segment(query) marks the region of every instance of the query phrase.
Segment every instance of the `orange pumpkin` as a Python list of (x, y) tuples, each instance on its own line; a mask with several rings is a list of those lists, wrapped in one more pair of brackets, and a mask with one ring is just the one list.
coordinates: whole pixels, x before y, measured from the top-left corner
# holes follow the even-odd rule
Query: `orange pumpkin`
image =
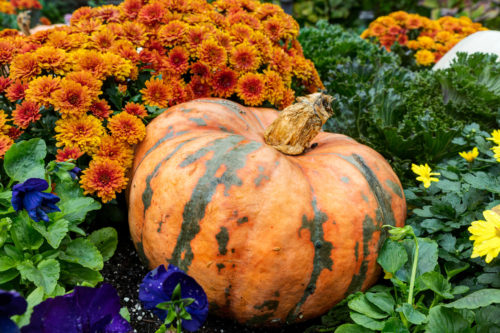
[(387, 162), (377, 152), (343, 135), (320, 132), (314, 139), (311, 147), (298, 156), (287, 156), (263, 141), (266, 127), (278, 117), (279, 112), (269, 109), (248, 108), (227, 100), (210, 98), (192, 101), (170, 108), (148, 125), (146, 139), (137, 147), (129, 196), (129, 222), (132, 238), (138, 251), (150, 268), (169, 263), (176, 265), (195, 278), (206, 291), (212, 311), (220, 315), (232, 317), (243, 323), (258, 325), (275, 325), (302, 321), (322, 314), (350, 293), (366, 289), (376, 281), (380, 271), (376, 263), (377, 252), (385, 237), (384, 224), (403, 226), (406, 206), (400, 182)]

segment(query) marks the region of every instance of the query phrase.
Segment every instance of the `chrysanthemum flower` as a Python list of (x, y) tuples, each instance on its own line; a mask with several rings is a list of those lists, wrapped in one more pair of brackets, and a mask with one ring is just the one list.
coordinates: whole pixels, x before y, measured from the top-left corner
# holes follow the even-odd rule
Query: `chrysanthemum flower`
[(190, 72), (194, 75), (198, 76), (203, 82), (210, 78), (210, 69), (208, 65), (201, 62), (196, 62), (191, 64)]
[(128, 21), (123, 23), (122, 27), (123, 29), (123, 37), (137, 46), (143, 46), (146, 41), (148, 37), (147, 28), (142, 24), (138, 22)]
[(92, 156), (93, 160), (97, 161), (98, 160), (112, 160), (118, 162), (123, 168), (127, 169), (132, 166), (133, 158), (133, 149), (127, 144), (113, 137), (109, 136), (104, 136), (101, 140), (100, 144), (95, 150)]
[(13, 127), (9, 127), (6, 133), (11, 139), (16, 140), (25, 132), (23, 131), (17, 127), (11, 126)]
[(145, 83), (145, 88), (140, 91), (142, 95), (143, 100), (146, 105), (155, 106), (162, 108), (168, 106), (168, 100), (171, 96), (170, 90), (168, 86), (161, 79), (157, 78), (155, 79), (153, 78)]
[(423, 182), (424, 187), (426, 188), (430, 187), (432, 181), (437, 182), (440, 180), (437, 178), (431, 176), (437, 176), (441, 174), (439, 173), (433, 173), (427, 163), (424, 165), (418, 165), (412, 164), (411, 168), (413, 172), (419, 176), (415, 179), (422, 182)]
[(38, 65), (38, 61), (36, 56), (32, 53), (25, 53), (23, 54), (19, 54), (14, 57), (10, 66), (10, 78), (14, 80), (17, 79), (25, 80), (29, 80), (40, 73), (41, 69)]
[(42, 70), (46, 70), (56, 74), (62, 75), (70, 69), (70, 65), (68, 61), (68, 56), (64, 50), (55, 48), (51, 46), (42, 46), (35, 51), (34, 54), (37, 60), (39, 66)]
[(0, 109), (0, 133), (6, 134), (9, 130), (12, 127), (6, 123), (9, 121), (8, 116), (5, 111)]
[(239, 78), (237, 85), (236, 91), (239, 97), (248, 105), (253, 106), (261, 104), (265, 99), (266, 96), (264, 80), (265, 76), (261, 74), (251, 73), (247, 73)]
[(266, 20), (263, 24), (265, 33), (272, 41), (277, 42), (282, 38), (284, 28), (283, 30), (282, 20), (279, 18), (275, 16), (273, 16)]
[(56, 146), (60, 147), (64, 146), (73, 147), (77, 146), (82, 151), (89, 153), (100, 143), (101, 138), (105, 132), (100, 120), (93, 116), (87, 115), (83, 115), (79, 117), (68, 117), (63, 119), (59, 119), (56, 123), (55, 132), (57, 133), (55, 137), (57, 141)]
[(48, 106), (50, 102), (52, 94), (56, 91), (61, 88), (61, 81), (59, 77), (47, 76), (41, 76), (36, 78), (29, 83), (28, 89), (26, 89), (26, 100), (38, 103), (41, 105)]
[(90, 72), (85, 70), (83, 71), (77, 71), (68, 73), (65, 78), (68, 80), (76, 82), (83, 86), (88, 88), (88, 92), (90, 96), (94, 99), (101, 94), (102, 81), (97, 78)]
[(9, 101), (14, 102), (15, 102), (24, 98), (26, 93), (26, 91), (28, 88), (28, 84), (27, 82), (23, 82), (19, 80), (17, 80), (9, 86), (6, 90), (6, 96)]
[(92, 102), (92, 98), (87, 87), (80, 84), (74, 81), (66, 79), (61, 80), (61, 88), (53, 93), (51, 102), (54, 106), (55, 110), (59, 111), (63, 116), (72, 115), (82, 115), (88, 110)]
[(415, 57), (417, 64), (424, 66), (426, 66), (430, 65), (435, 62), (435, 58), (434, 54), (431, 51), (423, 49), (416, 52)]
[(119, 81), (124, 81), (131, 76), (133, 69), (134, 65), (128, 60), (123, 58), (118, 55), (113, 53), (108, 52), (103, 54), (102, 58), (108, 66), (108, 69), (106, 73), (107, 76), (113, 76)]
[(123, 111), (135, 116), (142, 118), (145, 118), (143, 117), (147, 116), (147, 111), (144, 105), (136, 103), (130, 102), (128, 102), (125, 106), (123, 110)]
[(223, 68), (214, 74), (211, 82), (213, 90), (216, 96), (223, 97), (228, 97), (232, 95), (235, 91), (238, 80), (237, 74), (229, 68)]
[(92, 73), (96, 79), (103, 79), (109, 71), (109, 65), (105, 61), (100, 53), (90, 50), (80, 49), (80, 50), (73, 52), (72, 55), (74, 66), (73, 71), (88, 71)]
[(252, 45), (248, 43), (243, 43), (233, 48), (231, 53), (230, 60), (231, 65), (237, 70), (243, 72), (248, 72), (255, 71), (259, 68), (260, 64), (260, 59), (259, 54), (257, 48)]
[(471, 233), (470, 240), (474, 241), (471, 258), (486, 256), (485, 260), (487, 264), (497, 257), (500, 252), (500, 215), (490, 209), (483, 212), (484, 220), (480, 220), (472, 222), (468, 230)]
[(4, 134), (0, 134), (0, 158), (3, 158), (6, 152), (7, 152), (14, 142), (13, 139), (8, 136)]
[(206, 63), (214, 67), (218, 67), (222, 66), (226, 63), (227, 57), (226, 51), (224, 47), (220, 46), (215, 39), (209, 38), (211, 39), (204, 40), (200, 45), (198, 49), (198, 56), (201, 61)]
[(185, 48), (180, 46), (176, 46), (170, 51), (166, 60), (167, 68), (170, 71), (176, 74), (181, 75), (185, 73), (189, 67), (189, 53)]
[(138, 14), (138, 20), (145, 25), (149, 26), (161, 23), (163, 18), (167, 12), (164, 7), (159, 1), (154, 3), (148, 4), (141, 8)]
[(12, 82), (8, 77), (6, 77), (0, 76), (0, 93), (2, 93), (9, 87)]
[(411, 29), (419, 29), (423, 24), (422, 20), (420, 16), (415, 14), (409, 14), (407, 19), (405, 23), (406, 24), (406, 28)]
[(108, 118), (112, 112), (110, 107), (106, 100), (100, 99), (99, 100), (95, 100), (90, 107), (89, 110), (92, 114), (101, 120)]
[(61, 149), (57, 150), (56, 159), (56, 161), (60, 162), (64, 162), (70, 160), (76, 160), (84, 154), (77, 146), (70, 147), (68, 146)]
[(127, 17), (128, 19), (133, 20), (136, 18), (139, 12), (143, 5), (143, 1), (141, 0), (124, 0), (120, 5), (124, 13)]
[(117, 36), (112, 33), (109, 29), (102, 29), (93, 33), (92, 34), (90, 38), (91, 44), (90, 46), (95, 48), (101, 51), (105, 51), (112, 47), (114, 41), (116, 40)]
[(91, 161), (89, 167), (83, 171), (80, 182), (84, 190), (84, 194), (95, 194), (100, 197), (103, 203), (105, 203), (115, 198), (117, 193), (121, 192), (122, 190), (126, 188), (128, 179), (126, 178), (124, 169), (118, 162), (110, 160), (98, 160), (96, 161)]
[(163, 26), (159, 30), (157, 36), (158, 40), (166, 44), (170, 45), (174, 45), (182, 43), (186, 37), (187, 31), (188, 33), (189, 25), (179, 20), (174, 20)]
[(195, 51), (201, 43), (209, 37), (208, 30), (203, 26), (197, 25), (199, 26), (193, 26), (189, 27), (189, 28), (186, 35), (186, 39), (188, 46), (188, 47), (191, 51)]
[(470, 163), (474, 161), (477, 156), (478, 158), (479, 152), (477, 147), (475, 147), (470, 151), (464, 151), (459, 153), (459, 155), (465, 159), (466, 161)]
[(12, 113), (14, 124), (23, 129), (27, 128), (31, 123), (35, 122), (41, 118), (41, 114), (39, 112), (39, 106), (37, 103), (25, 100), (22, 104), (17, 104), (15, 109)]
[(198, 98), (209, 97), (211, 92), (211, 86), (207, 83), (203, 82), (198, 76), (193, 76), (188, 86), (191, 91), (193, 95), (193, 98)]
[(146, 133), (145, 126), (141, 120), (137, 117), (126, 112), (123, 112), (116, 115), (109, 119), (107, 127), (111, 132), (113, 137), (121, 141), (127, 142), (130, 144), (135, 144), (141, 141), (144, 137)]
[(0, 40), (0, 65), (9, 65), (12, 60), (14, 53), (15, 49), (13, 44), (7, 40)]
[(1, 1), (0, 4), (0, 13), (10, 14), (11, 15), (16, 13), (16, 9), (15, 8), (10, 2), (6, 1)]
[(230, 33), (237, 41), (242, 42), (246, 40), (249, 40), (252, 35), (253, 31), (250, 27), (242, 23), (240, 23), (233, 25), (230, 29)]
[(264, 72), (265, 78), (265, 87), (266, 95), (265, 99), (269, 101), (272, 105), (278, 105), (281, 100), (282, 100), (285, 86), (281, 77), (278, 72), (268, 70)]

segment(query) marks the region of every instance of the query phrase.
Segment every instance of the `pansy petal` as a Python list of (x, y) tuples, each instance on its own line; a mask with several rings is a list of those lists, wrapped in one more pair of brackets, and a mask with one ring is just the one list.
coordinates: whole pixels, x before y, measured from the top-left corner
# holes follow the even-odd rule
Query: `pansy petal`
[(150, 310), (155, 309), (156, 305), (160, 303), (165, 302), (170, 300), (170, 295), (166, 295), (163, 288), (163, 283), (172, 273), (167, 271), (163, 265), (161, 265), (156, 268), (148, 273), (143, 280), (140, 286), (139, 291), (139, 298), (144, 305), (146, 309)]
[(23, 199), (23, 205), (25, 209), (29, 211), (32, 210), (36, 209), (38, 207), (42, 204), (43, 196), (42, 198), (41, 192), (29, 192), (27, 193), (26, 193)]
[(113, 318), (111, 323), (107, 325), (104, 332), (107, 333), (118, 333), (129, 332), (133, 330), (129, 322), (120, 315), (116, 315)]
[(120, 310), (120, 300), (114, 288), (108, 284), (103, 284), (100, 288), (80, 287), (75, 287), (75, 298), (79, 311), (87, 313), (92, 331), (101, 331), (110, 323), (112, 319)]
[(83, 325), (80, 314), (75, 307), (72, 297), (66, 297), (61, 296), (53, 298), (49, 298), (35, 307), (31, 316), (31, 320), (29, 325), (25, 326), (21, 329), (21, 333), (59, 333), (80, 332)]
[(32, 191), (40, 191), (38, 192), (45, 191), (48, 187), (48, 183), (45, 179), (35, 178), (29, 178), (23, 183), (14, 185), (13, 190), (21, 190), (25, 192)]
[(15, 323), (15, 322), (10, 319), (7, 317), (0, 316), (0, 332), (5, 333), (19, 333), (20, 331), (18, 327)]
[(0, 290), (0, 317), (4, 316), (6, 317), (10, 317), (14, 315), (18, 315), (22, 314), (26, 311), (27, 307), (27, 302), (18, 292), (14, 291), (10, 291)]

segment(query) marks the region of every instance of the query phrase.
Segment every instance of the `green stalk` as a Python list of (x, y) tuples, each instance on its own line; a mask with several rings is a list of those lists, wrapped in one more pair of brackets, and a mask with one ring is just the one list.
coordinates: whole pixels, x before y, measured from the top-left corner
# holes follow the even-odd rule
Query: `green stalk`
[(413, 305), (413, 291), (415, 282), (417, 265), (418, 265), (419, 249), (417, 238), (414, 234), (413, 236), (415, 243), (415, 247), (414, 258), (413, 263), (411, 276), (409, 290), (408, 300), (407, 302), (411, 305)]

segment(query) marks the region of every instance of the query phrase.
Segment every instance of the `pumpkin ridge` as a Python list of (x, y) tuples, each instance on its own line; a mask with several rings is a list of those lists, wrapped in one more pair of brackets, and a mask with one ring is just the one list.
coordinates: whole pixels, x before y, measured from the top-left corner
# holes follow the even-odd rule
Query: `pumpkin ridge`
[[(238, 135), (230, 135), (226, 137), (214, 140), (211, 144), (186, 157), (180, 165), (181, 167), (186, 166), (197, 161), (200, 157), (204, 156), (210, 152), (214, 153), (213, 157), (205, 162), (206, 169), (204, 175), (200, 177), (192, 192), (191, 199), (185, 204), (183, 214), (183, 219), (177, 241), (171, 257), (168, 261), (175, 264), (183, 270), (187, 272), (194, 256), (190, 243), (196, 236), (200, 230), (200, 221), (204, 218), (206, 209), (216, 191), (217, 186), (221, 184), (225, 185), (226, 190), (234, 185), (241, 185), (242, 181), (235, 173), (244, 166), (246, 162), (246, 156), (260, 148), (263, 144), (253, 141), (242, 144), (247, 139)], [(216, 173), (223, 163), (226, 165), (226, 170), (222, 176), (217, 179), (217, 181), (212, 181)], [(184, 252), (184, 258), (181, 257)]]
[(240, 115), (242, 114), (246, 114), (246, 111), (243, 110), (240, 106), (240, 105), (234, 102), (228, 100), (220, 99), (199, 99), (192, 102), (210, 103), (222, 105), (235, 114), (241, 120), (247, 125), (247, 130), (251, 127), (247, 120), (242, 116)]
[(329, 242), (325, 241), (324, 237), (323, 224), (328, 221), (328, 216), (317, 207), (317, 200), (311, 187), (311, 191), (313, 198), (311, 204), (313, 208), (313, 218), (309, 221), (306, 215), (303, 215), (302, 220), (302, 225), (298, 232), (300, 238), (300, 233), (302, 229), (308, 229), (310, 232), (310, 239), (313, 244), (314, 248), (313, 268), (310, 279), (301, 298), (294, 308), (288, 313), (286, 320), (289, 323), (294, 322), (298, 316), (301, 306), (304, 304), (308, 297), (315, 293), (316, 283), (322, 271), (326, 269), (332, 270), (333, 262), (331, 256), (331, 252), (334, 246)]

